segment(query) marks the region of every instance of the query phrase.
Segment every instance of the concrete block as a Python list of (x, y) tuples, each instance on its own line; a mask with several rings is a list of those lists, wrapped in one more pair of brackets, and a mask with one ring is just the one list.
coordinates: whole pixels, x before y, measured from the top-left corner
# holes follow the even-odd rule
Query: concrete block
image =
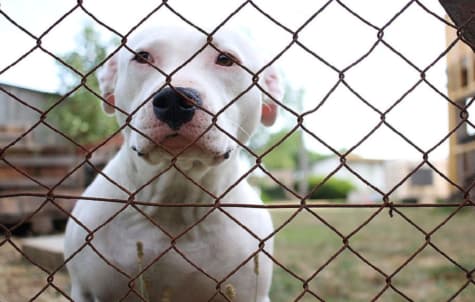
[[(50, 236), (43, 236), (30, 238), (26, 238), (21, 240), (20, 245), (22, 250), (31, 260), (49, 270), (50, 271), (56, 270), (59, 267), (64, 263), (64, 251), (63, 247), (64, 241), (64, 235), (52, 235)], [(65, 266), (60, 270), (65, 271)]]

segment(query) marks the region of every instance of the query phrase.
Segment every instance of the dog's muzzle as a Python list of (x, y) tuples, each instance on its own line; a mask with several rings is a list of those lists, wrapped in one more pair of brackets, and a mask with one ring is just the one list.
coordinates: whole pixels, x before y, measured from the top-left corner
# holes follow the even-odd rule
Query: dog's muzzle
[(177, 130), (184, 124), (192, 120), (197, 107), (203, 104), (199, 93), (195, 90), (190, 88), (176, 87), (173, 88), (167, 87), (158, 92), (153, 98), (153, 108), (155, 116), (161, 121), (167, 124), (172, 130)]

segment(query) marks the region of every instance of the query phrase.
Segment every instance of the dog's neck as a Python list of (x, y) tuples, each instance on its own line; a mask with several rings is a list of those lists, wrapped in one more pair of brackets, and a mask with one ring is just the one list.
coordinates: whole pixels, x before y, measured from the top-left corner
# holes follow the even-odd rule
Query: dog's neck
[[(206, 204), (210, 205), (217, 202), (235, 201), (235, 190), (239, 190), (246, 180), (240, 180), (242, 167), (239, 153), (235, 152), (226, 160), (215, 166), (197, 165), (184, 165), (176, 164), (176, 167), (167, 162), (153, 166), (138, 158), (132, 161), (123, 159), (137, 155), (122, 147), (114, 160), (124, 163), (119, 174), (126, 179), (116, 181), (128, 184), (127, 190), (135, 194), (134, 198), (136, 201), (155, 204)], [(148, 206), (141, 203), (138, 207), (148, 216), (158, 221), (166, 228), (175, 229), (194, 223), (208, 211), (210, 207), (170, 207)], [(135, 210), (131, 209), (126, 216), (131, 224), (142, 222), (144, 216)]]
[(135, 160), (127, 161), (130, 167), (124, 167), (124, 171), (128, 172), (123, 176), (128, 178), (125, 183), (131, 184), (129, 189), (132, 192), (137, 192), (135, 200), (156, 203), (212, 203), (221, 198), (239, 179), (241, 167), (239, 152), (233, 152), (229, 158), (216, 165), (205, 165), (198, 162), (183, 162), (177, 161), (174, 165), (169, 162), (165, 162), (154, 165), (149, 164), (126, 148), (122, 148), (119, 152), (118, 157), (131, 157)]

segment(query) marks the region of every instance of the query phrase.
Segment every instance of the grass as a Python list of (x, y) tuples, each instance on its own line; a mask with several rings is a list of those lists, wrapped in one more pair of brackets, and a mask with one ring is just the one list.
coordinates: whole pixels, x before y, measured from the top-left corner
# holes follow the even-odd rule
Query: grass
[[(278, 266), (275, 267), (271, 298), (272, 302), (304, 301), (319, 301), (313, 294), (325, 301), (337, 302), (370, 301), (378, 297), (377, 301), (449, 301), (464, 285), (468, 286), (452, 301), (464, 302), (475, 301), (475, 286), (474, 282), (467, 284), (466, 273), (432, 247), (426, 244), (425, 235), (403, 218), (402, 214), (418, 225), (426, 232), (431, 232), (451, 214), (449, 210), (418, 208), (416, 209), (400, 209), (402, 215), (395, 212), (392, 219), (386, 210), (380, 213), (365, 226), (349, 238), (349, 248), (345, 248), (342, 238), (309, 211), (304, 210), (277, 234), (276, 239), (275, 257), (288, 269), (294, 272), (300, 278), (308, 281), (309, 292), (304, 291), (303, 282), (294, 277)], [(431, 236), (430, 242), (468, 271), (475, 270), (475, 210), (467, 209), (457, 214)], [(345, 237), (354, 231), (377, 210), (373, 209), (313, 209), (314, 213), (330, 224)], [(290, 217), (293, 211), (280, 209), (273, 212), (274, 225), (277, 227)], [(384, 290), (387, 284), (385, 274), (392, 277), (391, 284), (395, 289), (389, 288)], [(379, 271), (366, 264), (354, 252), (358, 253), (373, 265), (377, 267)], [(408, 260), (422, 247), (421, 252), (411, 260)], [(327, 264), (327, 260), (336, 255), (335, 259)], [(320, 269), (319, 273), (313, 276)]]

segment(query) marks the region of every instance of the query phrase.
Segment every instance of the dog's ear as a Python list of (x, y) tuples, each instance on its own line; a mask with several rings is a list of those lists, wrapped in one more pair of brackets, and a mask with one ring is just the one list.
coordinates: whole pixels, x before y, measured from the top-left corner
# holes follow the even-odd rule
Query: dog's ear
[(108, 60), (105, 63), (97, 72), (97, 76), (100, 90), (101, 90), (101, 94), (105, 101), (103, 101), (103, 108), (105, 112), (110, 114), (114, 113), (115, 98), (115, 94), (114, 94), (117, 77), (117, 55), (115, 54)]
[(274, 101), (282, 101), (284, 90), (281, 83), (280, 76), (274, 66), (268, 66), (264, 71), (263, 87), (264, 87), (262, 107), (261, 120), (262, 124), (266, 126), (272, 126), (276, 120), (278, 111), (278, 104)]

